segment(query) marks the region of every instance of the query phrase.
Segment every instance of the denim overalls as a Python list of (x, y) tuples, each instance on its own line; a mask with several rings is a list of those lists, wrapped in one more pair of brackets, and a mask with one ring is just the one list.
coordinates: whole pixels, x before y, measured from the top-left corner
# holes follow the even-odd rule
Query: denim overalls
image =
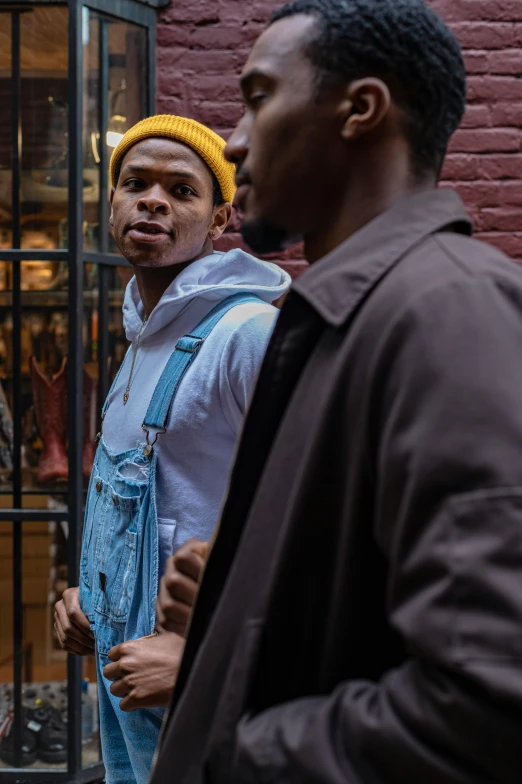
[[(101, 435), (90, 481), (86, 506), (80, 572), (80, 603), (95, 635), (102, 752), (107, 774), (107, 784), (147, 784), (161, 726), (164, 709), (141, 709), (127, 714), (119, 709), (120, 699), (110, 693), (111, 682), (103, 678), (103, 669), (109, 663), (108, 652), (115, 645), (152, 634), (155, 626), (155, 605), (158, 589), (158, 539), (155, 488), (157, 456), (153, 448), (157, 439), (165, 433), (171, 406), (185, 373), (196, 357), (201, 346), (219, 320), (235, 305), (260, 301), (254, 295), (238, 294), (226, 299), (214, 308), (189, 335), (179, 340), (157, 384), (142, 427), (147, 440), (138, 447), (119, 454), (110, 453)], [(106, 401), (102, 416), (102, 422), (109, 406)]]

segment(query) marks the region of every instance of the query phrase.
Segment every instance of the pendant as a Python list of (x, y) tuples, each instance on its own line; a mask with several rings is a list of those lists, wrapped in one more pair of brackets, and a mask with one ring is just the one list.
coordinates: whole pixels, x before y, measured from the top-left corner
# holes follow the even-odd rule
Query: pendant
[(124, 394), (123, 398), (123, 402), (125, 406), (126, 405), (128, 401), (129, 398), (129, 394), (127, 390)]

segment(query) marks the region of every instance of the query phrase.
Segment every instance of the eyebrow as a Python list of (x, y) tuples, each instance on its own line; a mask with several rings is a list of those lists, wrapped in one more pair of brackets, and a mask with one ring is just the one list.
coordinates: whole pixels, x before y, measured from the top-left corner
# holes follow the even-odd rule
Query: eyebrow
[[(186, 170), (165, 168), (167, 175), (184, 179), (189, 179), (194, 180), (198, 179), (197, 175), (193, 172)], [(124, 167), (123, 171), (127, 174), (149, 174), (154, 167), (140, 166), (136, 164), (129, 164)]]

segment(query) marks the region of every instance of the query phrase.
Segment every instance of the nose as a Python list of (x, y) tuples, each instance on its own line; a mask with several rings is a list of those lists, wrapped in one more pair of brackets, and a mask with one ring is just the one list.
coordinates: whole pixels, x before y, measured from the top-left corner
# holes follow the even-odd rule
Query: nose
[(138, 209), (142, 211), (146, 211), (150, 213), (156, 213), (165, 214), (170, 212), (170, 204), (168, 199), (162, 188), (156, 186), (149, 189), (141, 195), (138, 201)]
[(250, 142), (248, 124), (245, 116), (238, 124), (229, 139), (224, 151), (225, 158), (230, 162), (234, 164), (239, 168), (245, 160), (249, 150)]

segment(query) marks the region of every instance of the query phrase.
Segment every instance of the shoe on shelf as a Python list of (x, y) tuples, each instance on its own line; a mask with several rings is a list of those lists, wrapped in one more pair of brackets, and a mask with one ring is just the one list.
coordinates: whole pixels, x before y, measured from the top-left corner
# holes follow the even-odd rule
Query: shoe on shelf
[[(33, 764), (37, 759), (37, 744), (35, 735), (24, 724), (22, 731), (21, 766), (25, 768)], [(12, 720), (5, 734), (0, 742), (0, 759), (10, 767), (15, 767), (14, 733), (13, 728), (13, 722)]]
[(32, 722), (33, 726), (39, 725), (37, 733), (37, 756), (41, 761), (53, 764), (61, 763), (67, 761), (67, 727), (57, 709), (53, 707), (46, 706), (37, 709), (33, 711)]

